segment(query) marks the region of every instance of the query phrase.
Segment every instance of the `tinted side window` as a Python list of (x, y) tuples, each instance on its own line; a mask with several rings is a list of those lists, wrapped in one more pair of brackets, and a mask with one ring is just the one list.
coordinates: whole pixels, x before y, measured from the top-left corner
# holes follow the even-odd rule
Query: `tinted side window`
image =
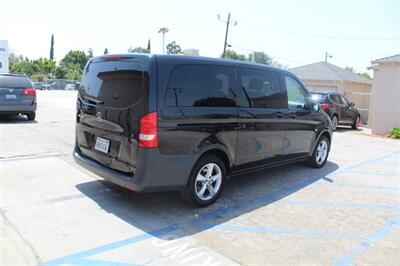
[(339, 104), (343, 104), (342, 100), (340, 96), (336, 94), (332, 94), (330, 97), (331, 101), (333, 101), (335, 103)]
[(290, 109), (294, 109), (301, 110), (308, 109), (308, 103), (307, 98), (308, 94), (307, 92), (297, 80), (292, 77), (288, 76), (285, 75), (285, 79), (287, 94), (288, 104), (288, 108)]
[(167, 90), (165, 102), (166, 106), (191, 107), (235, 107), (236, 103), (234, 91), (234, 77), (233, 68), (220, 66), (198, 65), (182, 65), (176, 67), (171, 74)]
[(238, 90), (240, 90), (241, 100), (239, 105), (243, 107), (260, 108), (285, 108), (284, 96), (282, 93), (279, 73), (272, 71), (248, 68), (238, 68), (238, 79), (239, 85)]
[(340, 97), (344, 105), (350, 105), (350, 103), (345, 97), (341, 96)]

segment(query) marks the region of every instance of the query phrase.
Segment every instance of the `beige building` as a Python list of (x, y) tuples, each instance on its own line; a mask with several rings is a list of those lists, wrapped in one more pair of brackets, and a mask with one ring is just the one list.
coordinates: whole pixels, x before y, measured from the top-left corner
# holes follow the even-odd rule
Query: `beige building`
[(374, 79), (372, 88), (370, 123), (371, 130), (373, 134), (385, 135), (391, 128), (400, 128), (400, 54), (383, 58), (372, 61), (373, 66), (371, 67), (374, 72)]
[(366, 78), (355, 73), (351, 72), (327, 62), (320, 62), (289, 69), (300, 78), (307, 88), (311, 91), (332, 91), (339, 92), (346, 96), (350, 101), (355, 103), (356, 108), (360, 111), (362, 119), (364, 123), (368, 123), (369, 110), (372, 84), (372, 80)]

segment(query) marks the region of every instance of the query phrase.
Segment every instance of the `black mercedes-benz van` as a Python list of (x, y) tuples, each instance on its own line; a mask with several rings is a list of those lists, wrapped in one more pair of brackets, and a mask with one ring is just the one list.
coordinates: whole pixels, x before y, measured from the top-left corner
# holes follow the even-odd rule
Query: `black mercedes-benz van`
[(221, 194), (224, 184), (229, 176), (294, 162), (305, 161), (312, 167), (323, 167), (328, 157), (332, 139), (331, 123), (329, 117), (319, 109), (318, 103), (312, 103), (309, 93), (295, 75), (287, 71), (263, 65), (212, 58), (138, 54), (103, 55), (91, 59), (85, 67), (78, 95), (76, 119), (76, 142), (74, 157), (77, 163), (107, 180), (132, 190), (142, 192), (169, 190), (179, 190), (185, 199), (197, 205), (206, 206), (215, 201)]

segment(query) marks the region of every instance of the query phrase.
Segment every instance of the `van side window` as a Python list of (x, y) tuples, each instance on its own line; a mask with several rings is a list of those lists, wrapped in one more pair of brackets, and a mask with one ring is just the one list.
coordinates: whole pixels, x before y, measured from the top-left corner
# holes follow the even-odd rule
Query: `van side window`
[(307, 98), (308, 94), (307, 92), (297, 80), (290, 76), (285, 75), (285, 79), (287, 94), (288, 104), (288, 108), (294, 110), (305, 110), (309, 108)]
[(233, 68), (229, 67), (204, 65), (182, 65), (176, 67), (171, 74), (167, 90), (165, 101), (166, 106), (189, 107), (236, 107), (234, 76)]
[(238, 93), (241, 107), (260, 108), (285, 108), (284, 98), (285, 99), (282, 93), (280, 81), (280, 77), (278, 73), (272, 71), (248, 68), (238, 68), (238, 83), (239, 81)]

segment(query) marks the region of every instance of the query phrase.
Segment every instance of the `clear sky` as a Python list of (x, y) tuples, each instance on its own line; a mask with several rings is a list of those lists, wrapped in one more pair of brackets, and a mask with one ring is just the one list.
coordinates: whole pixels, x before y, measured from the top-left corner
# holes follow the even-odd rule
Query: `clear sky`
[(216, 18), (218, 13), (225, 20), (230, 11), (232, 20), (238, 22), (237, 26), (231, 25), (228, 42), (238, 53), (249, 53), (253, 50), (263, 51), (270, 55), (277, 61), (292, 67), (324, 60), (326, 50), (333, 56), (328, 61), (341, 67), (350, 66), (363, 73), (373, 59), (400, 53), (400, 0), (282, 0), (264, 1), (204, 0), (188, 1), (170, 0), (166, 1), (100, 0), (0, 0), (0, 39), (8, 39), (10, 48), (16, 53), (33, 59), (49, 56), (50, 41), (51, 33), (55, 34), (55, 56), (58, 61), (71, 49), (87, 50), (92, 47), (95, 55), (101, 55), (106, 47), (112, 53), (126, 52), (129, 47), (146, 46), (150, 37), (152, 53), (162, 53), (162, 35), (157, 33), (160, 27), (167, 27), (171, 30), (166, 35), (166, 43), (174, 40), (183, 48), (198, 48), (203, 56), (218, 56), (222, 53), (225, 30), (225, 25)]

